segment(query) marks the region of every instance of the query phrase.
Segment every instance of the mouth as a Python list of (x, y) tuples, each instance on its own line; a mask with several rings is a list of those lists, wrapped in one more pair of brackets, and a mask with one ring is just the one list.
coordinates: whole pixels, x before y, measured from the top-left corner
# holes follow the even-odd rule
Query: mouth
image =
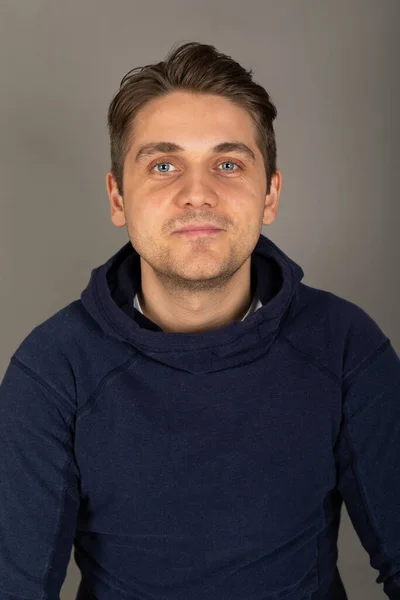
[(174, 235), (177, 235), (189, 237), (201, 237), (214, 236), (224, 231), (225, 230), (219, 229), (192, 229), (188, 230), (183, 230), (175, 232), (174, 231)]

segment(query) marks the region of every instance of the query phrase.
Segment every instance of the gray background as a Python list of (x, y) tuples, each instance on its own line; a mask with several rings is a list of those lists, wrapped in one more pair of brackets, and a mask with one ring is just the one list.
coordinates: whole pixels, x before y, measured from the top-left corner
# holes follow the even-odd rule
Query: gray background
[[(133, 67), (163, 59), (173, 43), (193, 40), (212, 44), (254, 71), (254, 77), (268, 90), (278, 109), (276, 128), (279, 167), (283, 174), (283, 187), (277, 220), (262, 231), (305, 269), (304, 283), (330, 291), (357, 303), (375, 319), (400, 353), (399, 254), (397, 231), (399, 224), (399, 68), (400, 48), (399, 35), (400, 1), (394, 0), (257, 0), (202, 0), (198, 3), (182, 0), (144, 2), (93, 0), (66, 1), (34, 0), (0, 0), (0, 173), (1, 177), (0, 268), (1, 335), (0, 366), (2, 376), (13, 351), (32, 328), (78, 297), (87, 283), (92, 268), (102, 263), (129, 239), (125, 228), (120, 230), (111, 224), (105, 178), (109, 163), (106, 111), (123, 75)], [(339, 539), (339, 566), (350, 600), (372, 600), (386, 597), (350, 522), (344, 506)], [(79, 583), (79, 573), (72, 556), (60, 600), (73, 600)]]

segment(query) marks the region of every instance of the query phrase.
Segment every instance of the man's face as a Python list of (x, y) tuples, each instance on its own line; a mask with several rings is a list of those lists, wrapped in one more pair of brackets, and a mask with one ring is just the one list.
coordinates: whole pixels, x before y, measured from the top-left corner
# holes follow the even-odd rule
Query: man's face
[[(249, 258), (258, 240), (263, 223), (268, 224), (274, 220), (277, 211), (281, 181), (279, 171), (273, 179), (271, 193), (266, 197), (266, 176), (263, 158), (255, 142), (253, 121), (247, 112), (224, 98), (212, 95), (194, 95), (187, 92), (175, 91), (169, 95), (149, 101), (136, 116), (133, 129), (133, 142), (124, 162), (123, 198), (119, 195), (115, 181), (110, 172), (106, 175), (110, 200), (112, 221), (118, 227), (126, 226), (132, 244), (143, 260), (161, 275), (188, 289), (204, 289), (222, 286)], [(223, 230), (207, 237), (181, 235), (174, 232), (186, 225), (211, 223)], [(171, 142), (180, 146), (184, 150), (137, 155), (142, 146), (153, 142)], [(249, 156), (236, 150), (213, 152), (211, 148), (223, 142), (238, 142), (247, 146), (254, 155), (254, 160)]]

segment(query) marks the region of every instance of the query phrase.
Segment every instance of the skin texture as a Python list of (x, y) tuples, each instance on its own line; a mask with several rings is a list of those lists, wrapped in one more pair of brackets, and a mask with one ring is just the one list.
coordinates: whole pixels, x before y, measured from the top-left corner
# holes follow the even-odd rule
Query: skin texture
[[(277, 170), (272, 179), (270, 194), (266, 195), (266, 174), (262, 156), (256, 144), (254, 125), (248, 112), (220, 96), (195, 94), (185, 91), (174, 91), (168, 95), (149, 101), (137, 114), (134, 121), (132, 141), (124, 162), (123, 197), (110, 170), (105, 177), (112, 221), (116, 227), (126, 227), (131, 243), (141, 257), (142, 287), (139, 298), (143, 313), (165, 331), (172, 332), (198, 333), (220, 328), (243, 317), (251, 303), (250, 280), (251, 255), (264, 225), (270, 225), (276, 218), (282, 182), (281, 172)], [(175, 142), (183, 147), (185, 151), (154, 154), (135, 162), (138, 149), (144, 144), (159, 141)], [(210, 223), (224, 230), (213, 236), (192, 238), (172, 233), (184, 226)], [(210, 149), (215, 145), (227, 141), (242, 142), (251, 148), (256, 158), (255, 163), (236, 151), (213, 154)]]

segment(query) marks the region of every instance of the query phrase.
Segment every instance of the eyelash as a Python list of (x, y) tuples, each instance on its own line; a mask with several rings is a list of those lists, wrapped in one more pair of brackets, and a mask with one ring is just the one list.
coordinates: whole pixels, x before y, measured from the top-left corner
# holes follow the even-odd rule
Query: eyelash
[[(148, 168), (151, 172), (157, 166), (161, 164), (173, 164), (171, 161), (167, 160), (162, 160), (164, 161), (159, 161), (153, 164)], [(238, 167), (241, 171), (242, 170), (242, 166), (237, 162), (229, 159), (230, 160), (225, 160), (220, 162), (219, 164), (227, 163), (231, 163)], [(163, 173), (162, 172), (158, 172), (158, 174), (163, 175)], [(236, 172), (234, 171), (225, 171), (228, 172)]]

